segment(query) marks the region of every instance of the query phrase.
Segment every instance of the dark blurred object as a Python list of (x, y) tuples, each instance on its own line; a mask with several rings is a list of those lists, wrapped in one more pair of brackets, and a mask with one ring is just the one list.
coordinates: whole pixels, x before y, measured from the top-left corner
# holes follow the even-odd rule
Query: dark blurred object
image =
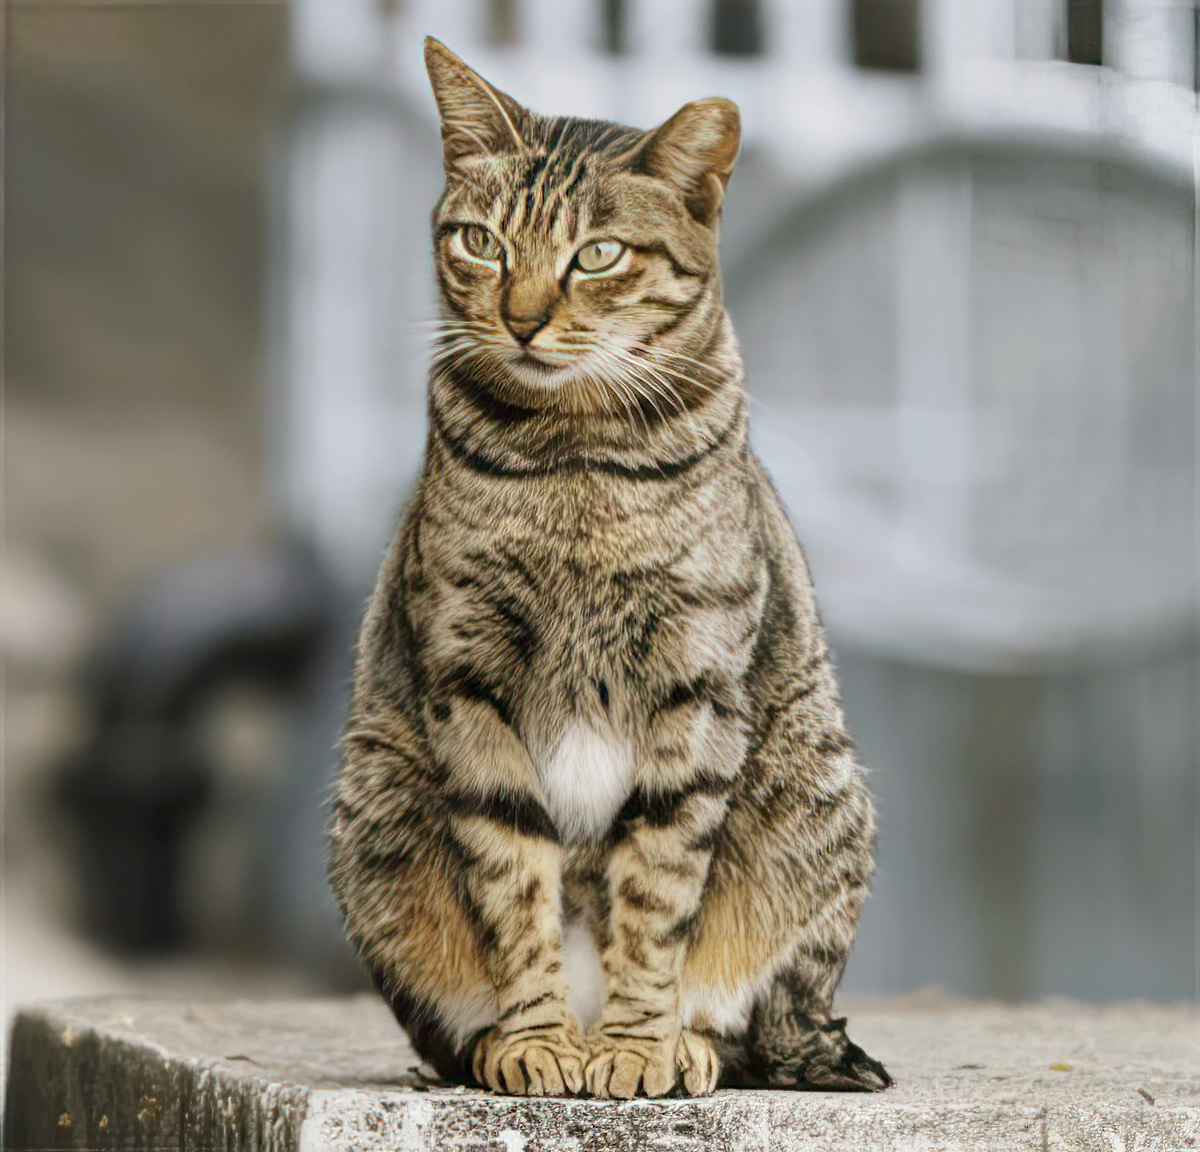
[(1098, 66), (1103, 64), (1103, 0), (1067, 0), (1067, 60), (1073, 63)]
[(855, 64), (861, 69), (899, 72), (918, 72), (920, 68), (920, 24), (917, 0), (853, 0), (851, 7), (852, 38)]
[(60, 769), (57, 797), (81, 830), (80, 883), (87, 928), (96, 936), (121, 949), (144, 950), (169, 947), (184, 938), (177, 896), (183, 840), (212, 792), (215, 768), (190, 738), (193, 716), (228, 682), (259, 682), (286, 693), (300, 693), (327, 627), (329, 599), (326, 579), (310, 552), (259, 550), (193, 562), (163, 576), (144, 592), (92, 663), (83, 689), (93, 719), (89, 744)]
[(490, 0), (487, 15), (487, 40), (493, 47), (509, 47), (519, 42), (519, 28), (517, 8), (513, 0)]
[(627, 22), (624, 0), (602, 0), (603, 41), (606, 52), (615, 55), (621, 55), (627, 52), (626, 26)]
[(764, 39), (761, 9), (758, 0), (717, 0), (713, 6), (712, 47), (714, 52), (720, 55), (737, 56), (758, 56), (764, 52)]
[(600, 12), (602, 31), (602, 41), (606, 53), (615, 56), (624, 55), (629, 49), (625, 32), (626, 24), (625, 0), (601, 0)]
[(1192, 13), (1193, 68), (1192, 73), (1192, 86), (1194, 92), (1200, 93), (1200, 3), (1196, 3), (1193, 8)]

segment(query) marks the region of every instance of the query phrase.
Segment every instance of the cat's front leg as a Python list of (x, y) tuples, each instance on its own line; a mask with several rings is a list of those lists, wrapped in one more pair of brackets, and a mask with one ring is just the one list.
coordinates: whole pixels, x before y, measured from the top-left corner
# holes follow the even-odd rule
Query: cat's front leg
[(462, 697), (430, 718), (438, 758), (449, 770), (446, 796), (451, 833), (463, 857), (465, 894), (483, 939), (483, 959), (496, 991), (497, 1021), (477, 1042), (471, 1069), (477, 1081), (495, 1092), (530, 1095), (557, 1095), (582, 1089), (585, 1058), (581, 1030), (567, 1002), (567, 990), (562, 970), (560, 928), (562, 853), (553, 824), (533, 791), (537, 779), (523, 744), (490, 702)]
[(686, 949), (695, 929), (716, 834), (719, 829), (742, 750), (741, 736), (731, 718), (715, 716), (710, 701), (693, 699), (680, 704), (674, 700), (655, 715), (649, 726), (639, 787), (618, 818), (608, 859), (609, 939), (602, 955), (607, 997), (589, 1038), (590, 1059), (585, 1073), (589, 1093), (603, 1097), (661, 1096), (673, 1090), (682, 1072), (686, 1091), (696, 1095), (712, 1092), (720, 1068), (716, 1052), (705, 1037), (681, 1029), (680, 989)]
[(497, 991), (497, 1023), (477, 1041), (472, 1072), (478, 1082), (493, 1091), (521, 1095), (559, 1095), (581, 1091), (585, 1058), (581, 1028), (567, 1003), (558, 925), (560, 854), (557, 843), (526, 826), (505, 819), (473, 814), (456, 820), (463, 843), (478, 857), (467, 873), (467, 884), (491, 945), (484, 958)]

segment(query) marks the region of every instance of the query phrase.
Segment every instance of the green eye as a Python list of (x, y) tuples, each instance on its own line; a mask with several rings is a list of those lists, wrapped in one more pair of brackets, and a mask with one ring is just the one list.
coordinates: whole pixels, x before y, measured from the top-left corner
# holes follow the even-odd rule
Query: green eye
[(500, 258), (502, 250), (498, 240), (484, 227), (477, 225), (467, 225), (462, 230), (461, 235), (463, 246), (468, 254), (482, 260), (495, 261)]
[(603, 240), (585, 246), (576, 256), (576, 264), (580, 270), (586, 273), (595, 273), (604, 271), (614, 266), (625, 252), (625, 246), (617, 241)]

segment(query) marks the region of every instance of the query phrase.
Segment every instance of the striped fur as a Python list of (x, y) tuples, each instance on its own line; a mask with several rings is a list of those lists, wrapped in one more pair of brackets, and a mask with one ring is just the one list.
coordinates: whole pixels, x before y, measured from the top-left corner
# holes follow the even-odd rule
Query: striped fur
[[(720, 1083), (874, 1090), (891, 1083), (882, 1067), (849, 1041), (831, 1006), (872, 872), (873, 811), (853, 755), (804, 559), (775, 493), (749, 447), (741, 362), (721, 295), (716, 243), (720, 204), (738, 146), (737, 109), (723, 99), (692, 103), (655, 131), (529, 113), (430, 40), (425, 55), (442, 118), (447, 185), (433, 217), (442, 310), (430, 380), (430, 433), (422, 474), (384, 562), (364, 620), (330, 840), (330, 875), (351, 937), (420, 1053), (444, 1076), (511, 1093), (704, 1094)], [(580, 251), (601, 240), (589, 262), (621, 252), (613, 266), (587, 274)], [(571, 987), (591, 972), (602, 988)]]

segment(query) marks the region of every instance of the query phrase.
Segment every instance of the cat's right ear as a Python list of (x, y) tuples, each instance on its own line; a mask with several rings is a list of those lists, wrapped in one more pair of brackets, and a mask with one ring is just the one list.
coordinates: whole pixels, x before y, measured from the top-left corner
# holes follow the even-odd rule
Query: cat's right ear
[(529, 114), (510, 97), (492, 86), (433, 37), (426, 37), (424, 44), (425, 64), (440, 115), (445, 167), (449, 170), (469, 159), (506, 152), (524, 153), (527, 149), (521, 130)]

